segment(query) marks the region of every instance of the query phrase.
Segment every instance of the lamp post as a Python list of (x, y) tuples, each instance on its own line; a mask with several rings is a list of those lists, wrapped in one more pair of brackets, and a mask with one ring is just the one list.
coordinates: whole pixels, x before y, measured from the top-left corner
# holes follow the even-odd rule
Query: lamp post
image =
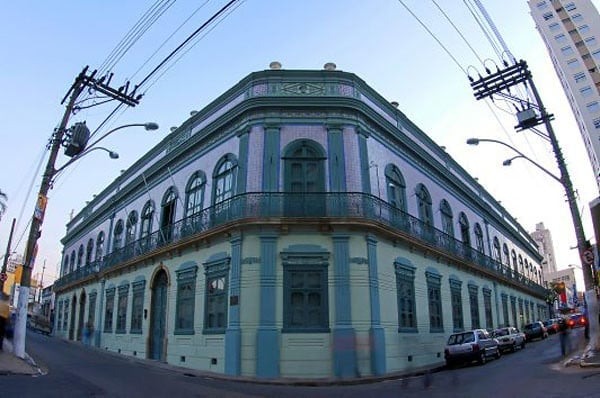
[[(465, 142), (470, 145), (477, 145), (482, 142), (489, 142), (502, 145), (510, 149), (518, 155), (504, 161), (503, 165), (507, 166), (511, 164), (513, 159), (522, 158), (530, 162), (547, 175), (562, 185), (565, 190), (575, 232), (580, 259), (584, 258), (585, 253), (589, 248), (589, 243), (585, 237), (583, 226), (579, 209), (576, 202), (575, 194), (559, 145), (553, 132), (552, 127), (548, 128), (550, 141), (552, 142), (558, 165), (562, 175), (559, 177), (550, 172), (538, 163), (534, 161), (512, 146), (499, 140), (479, 138), (470, 138)], [(588, 307), (588, 311), (592, 314), (598, 314), (598, 303), (594, 286), (594, 276), (592, 266), (582, 267), (586, 292), (586, 300)], [(591, 340), (592, 348), (597, 349), (599, 345), (598, 336), (598, 324), (594, 322), (590, 327), (590, 333), (595, 338)]]
[(156, 130), (160, 126), (153, 122), (128, 124), (112, 129), (90, 144), (82, 151), (74, 156), (60, 168), (56, 169), (55, 165), (66, 131), (66, 126), (75, 101), (85, 86), (74, 84), (71, 96), (60, 124), (51, 139), (50, 154), (42, 179), (34, 212), (25, 251), (25, 257), (20, 288), (13, 344), (15, 356), (25, 358), (25, 343), (27, 311), (31, 281), (31, 276), (37, 252), (37, 242), (41, 234), (41, 230), (47, 203), (47, 194), (52, 187), (52, 183), (56, 175), (70, 165), (84, 156), (95, 150), (105, 150), (111, 158), (118, 158), (118, 154), (105, 148), (95, 146), (105, 138), (116, 131), (129, 127), (143, 127), (147, 130)]

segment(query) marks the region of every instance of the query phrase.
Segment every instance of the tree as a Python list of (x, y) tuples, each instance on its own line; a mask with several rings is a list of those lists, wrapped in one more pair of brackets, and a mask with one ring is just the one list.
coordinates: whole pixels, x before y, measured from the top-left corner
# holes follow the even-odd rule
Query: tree
[(0, 220), (1, 220), (7, 208), (6, 200), (8, 199), (7, 195), (1, 189), (0, 191)]

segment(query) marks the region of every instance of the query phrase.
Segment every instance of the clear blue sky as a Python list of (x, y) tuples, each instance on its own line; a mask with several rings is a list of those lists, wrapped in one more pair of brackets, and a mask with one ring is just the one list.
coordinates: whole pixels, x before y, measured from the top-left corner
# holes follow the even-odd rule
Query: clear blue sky
[[(111, 160), (98, 150), (64, 172), (51, 192), (34, 275), (41, 273), (42, 262), (46, 260), (45, 283), (57, 276), (62, 247), (59, 243), (72, 210), (75, 214), (96, 194), (167, 134), (170, 128), (183, 122), (192, 110), (198, 110), (252, 71), (266, 69), (271, 61), (278, 60), (288, 69), (319, 69), (327, 62), (335, 62), (339, 69), (356, 73), (387, 99), (399, 102), (399, 109), (441, 145), (507, 208), (528, 231), (541, 221), (552, 231), (560, 269), (579, 262), (576, 251), (568, 249), (576, 244), (570, 216), (561, 186), (521, 160), (507, 168), (500, 165), (511, 154), (496, 146), (469, 147), (464, 142), (471, 136), (494, 138), (510, 142), (552, 171), (557, 170), (549, 147), (530, 133), (514, 133), (515, 118), (497, 109), (500, 124), (484, 101), (475, 101), (465, 74), (397, 0), (305, 0), (301, 1), (247, 0), (185, 55), (151, 87), (139, 106), (125, 112), (105, 130), (127, 123), (155, 121), (162, 127), (157, 133), (132, 128), (115, 133), (102, 143), (120, 154), (119, 160)], [(0, 251), (5, 252), (12, 217), (19, 219), (13, 244), (17, 252), (23, 253), (27, 223), (33, 211), (34, 197), (39, 188), (40, 174), (35, 174), (46, 143), (65, 109), (59, 103), (83, 66), (98, 67), (152, 3), (147, 1), (64, 1), (56, 2), (36, 1), (4, 2), (0, 16), (0, 46), (3, 56), (0, 65), (0, 116), (3, 124), (0, 154), (5, 168), (0, 178), (0, 189), (8, 195), (8, 211), (0, 222)], [(596, 186), (578, 131), (542, 41), (534, 26), (525, 0), (483, 1), (515, 57), (527, 59), (548, 110), (557, 116), (554, 125), (566, 157), (580, 200), (587, 236), (592, 234), (588, 203), (597, 196)], [(133, 75), (166, 38), (204, 2), (181, 1), (174, 4), (113, 69), (115, 85), (130, 77), (135, 83), (226, 1), (213, 0), (201, 9), (137, 75)], [(431, 1), (404, 0), (407, 5), (421, 18), (466, 69), (470, 64), (482, 71), (481, 64)], [(461, 0), (437, 0), (481, 57), (497, 60), (492, 49)], [(78, 113), (70, 122), (85, 121), (93, 129), (113, 108), (100, 106)], [(61, 155), (59, 165), (67, 160)]]

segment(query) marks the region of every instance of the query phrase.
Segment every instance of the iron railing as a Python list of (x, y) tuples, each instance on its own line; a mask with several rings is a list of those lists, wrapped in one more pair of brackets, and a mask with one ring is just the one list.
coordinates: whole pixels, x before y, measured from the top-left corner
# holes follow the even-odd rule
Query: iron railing
[(370, 194), (341, 192), (315, 193), (264, 192), (241, 194), (215, 205), (133, 242), (126, 242), (123, 247), (115, 248), (101, 260), (87, 265), (58, 279), (55, 283), (56, 288), (99, 272), (109, 270), (119, 264), (194, 235), (206, 232), (214, 228), (233, 222), (252, 219), (257, 220), (273, 218), (308, 219), (359, 219), (378, 222), (394, 230), (402, 232), (418, 240), (470, 263), (474, 263), (487, 271), (529, 288), (540, 294), (545, 294), (545, 288), (512, 268), (443, 232), (378, 198)]

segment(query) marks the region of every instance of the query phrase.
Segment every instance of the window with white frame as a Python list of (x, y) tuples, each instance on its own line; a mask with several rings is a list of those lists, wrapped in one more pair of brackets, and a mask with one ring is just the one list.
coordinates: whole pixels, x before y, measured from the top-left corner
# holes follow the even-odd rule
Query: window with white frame
[(547, 21), (553, 18), (554, 16), (555, 15), (551, 12), (547, 12), (542, 15), (543, 19)]
[(578, 27), (577, 30), (579, 31), (580, 35), (584, 35), (590, 31), (590, 29), (588, 25), (586, 24)]
[(555, 23), (551, 23), (549, 26), (550, 31), (554, 32), (560, 30), (560, 26), (559, 23), (553, 22)]
[(593, 123), (595, 128), (598, 129), (600, 129), (600, 118), (595, 118), (594, 120), (593, 118)]
[(573, 75), (576, 83), (581, 83), (586, 81), (586, 76), (584, 72), (579, 72)]
[(574, 23), (578, 23), (583, 22), (583, 16), (580, 14), (578, 13), (571, 16), (571, 19)]
[(118, 290), (117, 311), (117, 315), (116, 328), (115, 332), (121, 334), (126, 333), (126, 325), (127, 307), (129, 287), (129, 283), (124, 283), (119, 286)]
[(406, 263), (394, 262), (396, 277), (397, 300), (398, 312), (398, 322), (399, 332), (417, 332), (416, 300), (415, 293), (415, 273), (416, 267)]
[(142, 334), (143, 306), (144, 302), (144, 298), (145, 280), (139, 280), (132, 283), (132, 292), (131, 315), (131, 320), (130, 333), (135, 334)]
[(586, 97), (591, 96), (593, 92), (591, 87), (589, 86), (585, 86), (579, 90), (582, 97)]
[(596, 46), (597, 43), (595, 37), (592, 36), (585, 39), (584, 40), (585, 43), (588, 48)]
[(574, 54), (573, 48), (570, 46), (566, 46), (561, 48), (561, 53), (565, 56), (570, 56)]
[(554, 36), (554, 39), (559, 43), (564, 43), (566, 42), (566, 38), (565, 34), (561, 33), (559, 34)]
[(578, 59), (574, 58), (567, 61), (567, 66), (571, 69), (576, 69), (579, 67), (580, 63)]
[(96, 251), (95, 260), (98, 261), (102, 259), (104, 248), (104, 243), (105, 239), (104, 232), (101, 231), (98, 235), (96, 243)]
[(204, 263), (205, 273), (205, 300), (204, 323), (203, 333), (224, 333), (227, 326), (229, 280), (230, 257), (222, 257)]
[(564, 5), (564, 9), (567, 11), (574, 11), (576, 8), (575, 4), (572, 2), (571, 2)]
[(586, 103), (586, 107), (589, 113), (597, 113), (599, 110), (600, 112), (600, 105), (598, 101), (594, 101), (587, 104)]

